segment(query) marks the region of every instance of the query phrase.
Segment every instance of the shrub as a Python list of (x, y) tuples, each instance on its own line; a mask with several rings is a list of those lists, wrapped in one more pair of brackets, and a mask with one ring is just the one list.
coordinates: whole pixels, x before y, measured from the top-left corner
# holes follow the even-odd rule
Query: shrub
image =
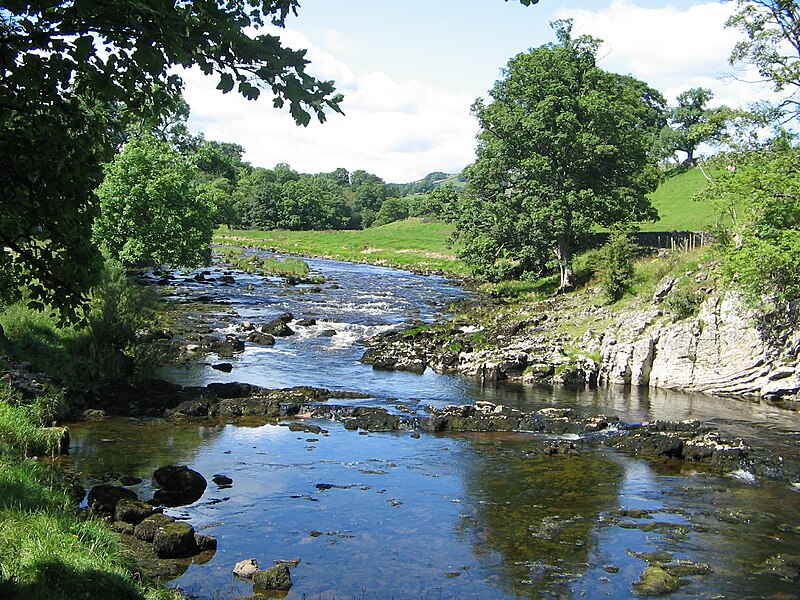
[(671, 292), (664, 301), (664, 311), (669, 314), (676, 320), (680, 320), (688, 318), (697, 314), (699, 308), (705, 296), (700, 291), (687, 287), (679, 287)]
[(608, 240), (599, 253), (596, 260), (596, 274), (600, 277), (604, 291), (612, 301), (620, 300), (631, 285), (634, 278), (634, 268), (633, 261), (636, 251), (636, 246), (631, 240), (627, 230), (618, 228), (612, 230)]

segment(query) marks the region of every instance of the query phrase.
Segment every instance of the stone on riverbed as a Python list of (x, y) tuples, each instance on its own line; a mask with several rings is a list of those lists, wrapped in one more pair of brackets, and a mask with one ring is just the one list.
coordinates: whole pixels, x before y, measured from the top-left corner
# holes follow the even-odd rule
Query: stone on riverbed
[(293, 315), (290, 313), (284, 313), (283, 315), (261, 326), (259, 331), (262, 333), (269, 334), (276, 337), (286, 337), (296, 334), (287, 324), (293, 319)]
[(157, 509), (151, 505), (142, 501), (124, 498), (117, 502), (114, 513), (115, 520), (127, 523), (134, 525), (138, 524), (146, 518), (156, 513)]
[(146, 518), (135, 527), (134, 532), (134, 536), (138, 539), (148, 542), (152, 542), (158, 529), (162, 525), (174, 522), (173, 518), (161, 513), (157, 513)]
[(100, 484), (91, 489), (88, 496), (88, 506), (92, 511), (104, 514), (113, 514), (116, 506), (121, 499), (138, 500), (136, 493), (126, 488), (122, 487), (105, 484)]
[(289, 590), (293, 584), (291, 578), (289, 569), (286, 564), (279, 564), (275, 566), (264, 570), (257, 571), (252, 577), (254, 585), (261, 588), (269, 590)]
[(189, 523), (176, 521), (158, 526), (153, 539), (153, 549), (156, 555), (161, 558), (175, 558), (192, 556), (198, 552), (194, 529)]
[(253, 558), (247, 559), (237, 562), (233, 568), (233, 574), (238, 577), (245, 579), (251, 579), (255, 573), (259, 571), (257, 560)]
[(638, 581), (633, 584), (633, 590), (635, 594), (642, 596), (656, 596), (671, 593), (679, 589), (680, 585), (679, 580), (668, 573), (664, 569), (657, 567), (649, 567), (643, 571)]
[(153, 477), (156, 483), (163, 489), (168, 492), (179, 494), (192, 495), (196, 493), (201, 494), (205, 489), (207, 485), (206, 479), (199, 473), (191, 469), (184, 465), (168, 465), (155, 470)]

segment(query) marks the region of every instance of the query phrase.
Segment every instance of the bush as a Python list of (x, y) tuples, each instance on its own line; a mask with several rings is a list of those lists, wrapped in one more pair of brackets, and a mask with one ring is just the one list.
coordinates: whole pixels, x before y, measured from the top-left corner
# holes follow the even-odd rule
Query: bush
[(124, 268), (118, 261), (108, 260), (101, 281), (93, 290), (87, 317), (88, 325), (88, 336), (87, 345), (89, 376), (94, 379), (104, 377), (114, 377), (131, 374), (154, 363), (156, 359), (151, 348), (138, 343), (141, 335), (155, 318), (153, 307), (154, 299), (152, 291), (133, 282)]
[(625, 229), (613, 229), (608, 240), (599, 253), (596, 260), (596, 274), (600, 277), (604, 291), (612, 301), (618, 301), (630, 287), (634, 278), (634, 267), (633, 262), (636, 252), (636, 247)]
[(687, 287), (679, 287), (671, 292), (664, 301), (664, 311), (676, 320), (680, 320), (688, 318), (697, 314), (698, 310), (704, 299), (704, 295), (700, 291)]

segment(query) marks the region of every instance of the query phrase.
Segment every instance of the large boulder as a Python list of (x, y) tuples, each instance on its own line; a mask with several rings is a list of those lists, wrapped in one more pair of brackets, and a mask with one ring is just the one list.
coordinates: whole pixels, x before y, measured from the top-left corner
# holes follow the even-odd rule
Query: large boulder
[(135, 492), (126, 488), (107, 484), (100, 484), (91, 489), (88, 496), (88, 507), (93, 511), (98, 513), (112, 515), (118, 502), (123, 499), (132, 500), (139, 500)]
[(193, 503), (201, 497), (207, 486), (207, 481), (201, 474), (185, 466), (177, 466), (172, 465), (158, 468), (153, 475), (154, 480), (161, 488), (154, 493), (153, 503), (162, 504), (168, 506), (178, 506)]
[(158, 526), (153, 537), (153, 550), (158, 557), (163, 558), (176, 558), (192, 556), (198, 552), (194, 529), (189, 523), (176, 521)]

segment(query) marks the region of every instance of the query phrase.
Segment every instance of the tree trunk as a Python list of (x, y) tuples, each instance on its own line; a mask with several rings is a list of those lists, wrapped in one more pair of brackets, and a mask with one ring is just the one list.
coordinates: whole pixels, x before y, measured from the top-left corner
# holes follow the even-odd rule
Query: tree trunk
[(559, 292), (564, 292), (573, 288), (575, 283), (575, 278), (571, 262), (572, 258), (569, 235), (563, 233), (558, 235), (555, 251), (560, 270), (560, 281)]

